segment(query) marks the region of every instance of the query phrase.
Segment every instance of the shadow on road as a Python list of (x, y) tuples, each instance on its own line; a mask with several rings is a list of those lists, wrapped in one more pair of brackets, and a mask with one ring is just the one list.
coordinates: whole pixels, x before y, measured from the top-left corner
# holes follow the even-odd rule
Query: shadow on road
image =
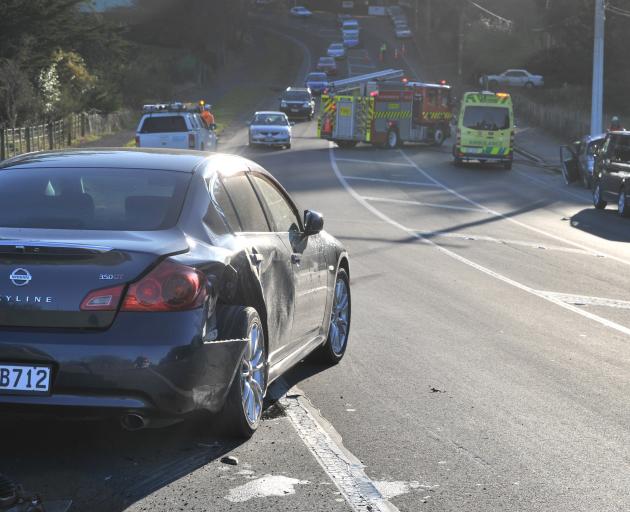
[(571, 217), (570, 222), (572, 227), (606, 240), (618, 242), (630, 243), (630, 224), (628, 220), (619, 217), (614, 209), (601, 211), (594, 208), (589, 208), (582, 210)]

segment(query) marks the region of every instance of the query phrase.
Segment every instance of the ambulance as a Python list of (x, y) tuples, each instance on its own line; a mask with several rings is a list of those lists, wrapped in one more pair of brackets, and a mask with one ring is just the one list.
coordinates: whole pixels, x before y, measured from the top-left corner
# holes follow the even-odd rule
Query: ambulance
[(512, 169), (514, 141), (514, 119), (512, 99), (508, 93), (483, 91), (465, 93), (462, 99), (457, 122), (456, 140), (452, 150), (455, 165), (460, 165), (466, 161), (477, 161), (481, 163), (494, 162), (502, 164), (506, 170)]

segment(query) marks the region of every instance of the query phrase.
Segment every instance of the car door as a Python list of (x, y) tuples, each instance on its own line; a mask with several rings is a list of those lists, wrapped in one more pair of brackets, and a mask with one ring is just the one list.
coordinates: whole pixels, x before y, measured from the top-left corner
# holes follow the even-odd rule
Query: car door
[(222, 209), (226, 219), (232, 230), (242, 243), (252, 268), (259, 278), (267, 311), (269, 362), (283, 358), (290, 340), (294, 313), (294, 298), (295, 294), (290, 254), (284, 243), (271, 229), (267, 216), (244, 170), (235, 174), (223, 175), (213, 183), (213, 196), (216, 202)]
[(291, 341), (292, 345), (302, 345), (323, 334), (324, 314), (328, 297), (328, 269), (320, 235), (305, 236), (298, 210), (281, 186), (264, 174), (253, 171), (250, 176), (272, 220), (273, 228), (291, 253), (291, 261), (295, 286), (295, 309)]
[(616, 195), (611, 195), (610, 192), (612, 190), (613, 180), (611, 176), (612, 165), (612, 157), (614, 156), (616, 141), (616, 136), (612, 134), (609, 134), (604, 145), (598, 168), (599, 168), (599, 172), (598, 181), (600, 182), (602, 197), (606, 200), (615, 199)]

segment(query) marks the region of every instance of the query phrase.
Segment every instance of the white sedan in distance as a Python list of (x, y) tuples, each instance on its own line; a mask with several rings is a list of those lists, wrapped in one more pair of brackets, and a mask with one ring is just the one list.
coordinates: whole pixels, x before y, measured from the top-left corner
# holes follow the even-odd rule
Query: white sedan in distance
[[(500, 74), (487, 76), (487, 83), (490, 88), (494, 89), (499, 86), (506, 87), (520, 87), (531, 88), (544, 86), (544, 76), (532, 74), (525, 70), (521, 69), (510, 69)], [(484, 77), (480, 78), (480, 84), (483, 86)]]

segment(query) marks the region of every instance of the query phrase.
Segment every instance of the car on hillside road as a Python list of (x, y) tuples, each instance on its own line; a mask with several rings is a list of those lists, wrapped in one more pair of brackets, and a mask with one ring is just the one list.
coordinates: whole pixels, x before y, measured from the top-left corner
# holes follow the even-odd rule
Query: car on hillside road
[(280, 147), (290, 149), (292, 142), (292, 132), (291, 127), (294, 123), (290, 122), (287, 116), (284, 112), (274, 111), (263, 111), (255, 113), (252, 119), (249, 123), (249, 143), (250, 147), (259, 146)]
[(315, 101), (309, 88), (304, 88), (288, 87), (282, 94), (280, 98), (280, 111), (284, 113), (290, 118), (301, 118), (312, 119), (315, 112)]
[(347, 57), (347, 53), (346, 48), (343, 43), (339, 42), (334, 42), (329, 45), (327, 51), (327, 55), (336, 59), (339, 60), (345, 59)]
[(532, 88), (544, 86), (544, 77), (541, 75), (536, 75), (522, 69), (510, 69), (500, 74), (494, 75), (488, 75), (480, 79), (480, 85), (484, 86), (487, 82), (487, 86), (492, 90), (495, 90), (499, 87), (519, 87)]
[(329, 76), (337, 75), (337, 65), (335, 59), (332, 57), (320, 57), (316, 66), (317, 71), (324, 72)]
[(216, 125), (208, 127), (195, 109), (190, 109), (179, 102), (174, 104), (160, 104), (144, 105), (143, 114), (136, 129), (135, 140), (135, 147), (154, 148), (190, 149), (204, 151), (216, 151), (217, 146)]
[(311, 90), (313, 94), (317, 95), (321, 95), (329, 86), (329, 79), (327, 74), (323, 72), (312, 72), (307, 75), (305, 82), (305, 86)]
[(399, 39), (408, 39), (412, 37), (412, 32), (407, 25), (401, 25), (397, 27), (396, 26), (395, 32), (396, 38)]
[(609, 202), (616, 202), (618, 214), (623, 217), (630, 217), (630, 131), (614, 131), (606, 134), (604, 142), (596, 157), (592, 183), (593, 193), (593, 203), (596, 209), (604, 209)]
[(359, 30), (353, 29), (342, 30), (342, 35), (343, 43), (346, 48), (354, 48), (359, 47), (361, 43), (360, 38), (360, 34)]
[(304, 19), (312, 17), (312, 12), (306, 8), (302, 6), (295, 6), (290, 9), (290, 15), (297, 18), (302, 18)]
[(127, 431), (172, 424), (200, 412), (221, 413), (218, 422), (228, 435), (249, 438), (260, 424), (265, 394), (269, 384), (313, 352), (326, 364), (337, 364), (346, 352), (351, 312), (348, 256), (341, 243), (323, 230), (323, 216), (312, 210), (301, 211), (275, 178), (255, 163), (237, 156), (174, 150), (96, 149), (29, 154), (0, 163), (0, 318), (0, 409), (3, 419), (35, 415), (44, 426), (54, 417), (117, 418)]
[(584, 136), (570, 145), (565, 145), (560, 147), (560, 157), (563, 177), (566, 184), (579, 180), (586, 189), (590, 189), (592, 184), (592, 179), (596, 156), (605, 141), (606, 134), (601, 134), (594, 136), (588, 135)]

